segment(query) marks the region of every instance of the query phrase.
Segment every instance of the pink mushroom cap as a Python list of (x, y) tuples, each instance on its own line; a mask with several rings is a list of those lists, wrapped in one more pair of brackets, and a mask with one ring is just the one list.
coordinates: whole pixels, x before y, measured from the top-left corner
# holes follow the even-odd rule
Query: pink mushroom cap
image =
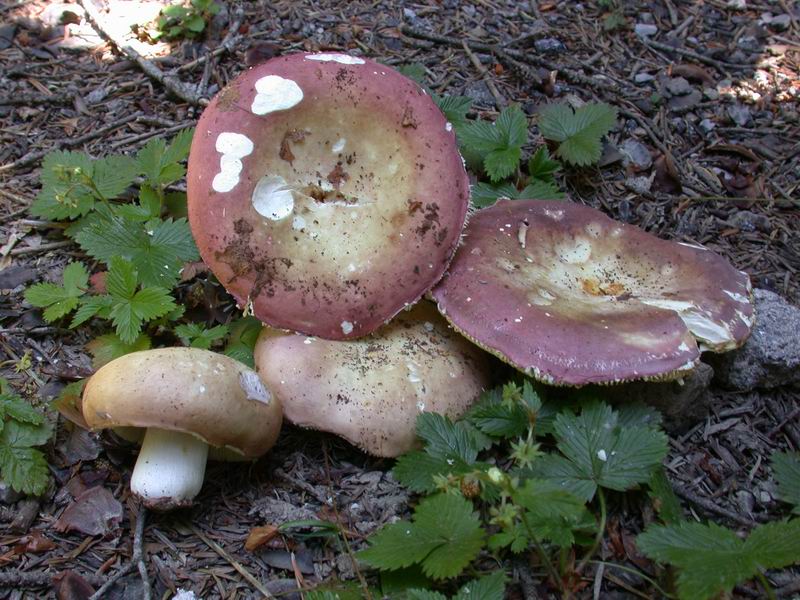
[(569, 202), (532, 200), (504, 200), (473, 214), (465, 232), (465, 239), (443, 280), (431, 292), (449, 322), (475, 343), (533, 377), (550, 384), (577, 385), (645, 379), (662, 380), (679, 378), (695, 367), (703, 350), (721, 352), (740, 346), (750, 333), (754, 314), (749, 277), (715, 253), (700, 246), (662, 240), (634, 226), (618, 223), (592, 208)]
[(302, 53), (275, 58), (241, 74), (213, 99), (200, 118), (192, 145), (187, 178), (190, 224), (203, 259), (240, 305), (250, 307), (254, 315), (271, 326), (331, 339), (347, 339), (366, 335), (418, 300), (442, 276), (454, 253), (465, 222), (469, 199), (468, 181), (451, 127), (432, 99), (418, 85), (385, 65), (351, 55)]

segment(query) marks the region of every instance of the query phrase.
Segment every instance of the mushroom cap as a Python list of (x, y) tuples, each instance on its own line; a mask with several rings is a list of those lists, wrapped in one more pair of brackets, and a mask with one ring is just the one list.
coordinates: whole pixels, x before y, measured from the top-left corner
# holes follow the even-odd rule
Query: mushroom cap
[(373, 335), (359, 340), (331, 341), (264, 328), (256, 344), (255, 357), (257, 371), (281, 401), (286, 418), (298, 425), (337, 434), (369, 453), (380, 456), (396, 456), (414, 447), (416, 416), (423, 411), (440, 413), (455, 418), (463, 414), (489, 384), (489, 356), (451, 329), (429, 302), (422, 302), (409, 311), (401, 314)]
[(442, 276), (454, 253), (467, 216), (469, 197), (468, 181), (452, 128), (431, 98), (418, 85), (385, 65), (346, 54), (300, 54), (274, 58), (243, 73), (211, 101), (198, 123), (191, 150), (187, 176), (189, 220), (202, 258), (241, 306), (251, 306), (254, 315), (271, 326), (334, 340), (365, 336), (418, 299)]
[(270, 449), (278, 437), (282, 420), (281, 403), (261, 381), (255, 371), (229, 357), (205, 350), (190, 348), (163, 348), (127, 354), (103, 366), (87, 381), (82, 400), (83, 416), (91, 429), (126, 427), (156, 428), (193, 434), (213, 447), (227, 448), (249, 458), (256, 458)]
[(662, 240), (634, 226), (618, 223), (592, 208), (565, 201), (503, 200), (472, 215), (464, 239), (444, 279), (432, 290), (432, 296), (451, 324), (471, 340), (524, 372), (550, 384), (580, 385), (642, 379), (673, 380), (695, 367), (702, 350), (725, 351), (743, 344), (753, 324), (750, 278), (704, 247)]

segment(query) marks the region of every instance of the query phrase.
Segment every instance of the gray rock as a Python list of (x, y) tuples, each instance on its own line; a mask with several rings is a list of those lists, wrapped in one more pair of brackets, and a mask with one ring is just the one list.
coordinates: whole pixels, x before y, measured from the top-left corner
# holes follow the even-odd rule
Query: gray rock
[(751, 120), (751, 113), (749, 108), (740, 104), (734, 104), (727, 107), (727, 112), (729, 116), (735, 124), (741, 127), (745, 127)]
[(746, 210), (740, 210), (733, 214), (728, 220), (728, 224), (743, 231), (749, 232), (753, 232), (757, 230), (764, 232), (770, 232), (772, 228), (769, 217)]
[(655, 35), (658, 31), (657, 26), (650, 24), (640, 23), (636, 23), (634, 27), (634, 31), (637, 36), (643, 37), (647, 37)]
[(654, 80), (655, 76), (649, 73), (643, 72), (636, 74), (634, 78), (635, 83), (640, 84), (649, 82)]
[(565, 46), (560, 40), (553, 38), (545, 38), (543, 39), (539, 39), (534, 42), (534, 47), (537, 52), (547, 54), (560, 54), (567, 50)]
[(495, 100), (484, 81), (476, 81), (467, 85), (464, 89), (464, 95), (472, 99), (477, 105), (484, 106), (492, 106), (495, 104)]
[(675, 77), (668, 80), (666, 84), (666, 88), (669, 93), (674, 96), (682, 96), (691, 93), (694, 89), (688, 81), (688, 80), (683, 77)]
[(711, 119), (705, 118), (700, 121), (698, 125), (701, 130), (702, 131), (707, 134), (711, 132), (717, 125)]
[(671, 110), (675, 110), (690, 109), (696, 106), (702, 101), (702, 94), (699, 90), (693, 89), (689, 94), (680, 96), (674, 96), (669, 99), (668, 106)]
[(605, 395), (606, 399), (613, 404), (644, 403), (660, 411), (664, 418), (664, 427), (671, 433), (682, 432), (690, 428), (707, 414), (711, 399), (707, 391), (713, 377), (714, 371), (708, 364), (700, 363), (697, 368), (681, 380), (665, 382), (634, 382), (606, 387), (597, 387), (598, 392)]
[(790, 304), (779, 295), (764, 289), (755, 289), (756, 322), (752, 334), (740, 349), (728, 353), (709, 357), (714, 367), (717, 382), (724, 387), (742, 391), (748, 391), (758, 388), (772, 388), (780, 386), (800, 384), (800, 339), (797, 335), (800, 331), (800, 308)]
[(781, 14), (783, 15), (776, 16), (771, 19), (769, 26), (777, 31), (786, 31), (790, 27), (791, 23), (791, 19), (790, 15), (786, 14)]
[(632, 165), (639, 170), (647, 170), (652, 164), (652, 157), (649, 149), (642, 143), (634, 139), (628, 139), (621, 145), (620, 150), (624, 154), (623, 163), (625, 166)]
[(15, 503), (21, 499), (24, 495), (15, 490), (7, 483), (0, 478), (0, 504), (10, 505)]

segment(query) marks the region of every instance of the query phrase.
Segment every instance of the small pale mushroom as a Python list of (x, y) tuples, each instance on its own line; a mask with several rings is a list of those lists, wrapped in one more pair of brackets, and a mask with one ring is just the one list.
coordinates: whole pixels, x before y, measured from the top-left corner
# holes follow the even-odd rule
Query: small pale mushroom
[(424, 302), (396, 317), (393, 321), (370, 336), (357, 340), (333, 341), (282, 332), (265, 327), (257, 342), (255, 350), (256, 367), (261, 377), (281, 401), (286, 419), (300, 426), (335, 433), (373, 455), (393, 457), (414, 447), (416, 417), (422, 412), (436, 412), (456, 418), (463, 414), (489, 384), (489, 356), (449, 328), (430, 303)]
[(240, 304), (268, 325), (332, 339), (348, 339), (367, 335), (420, 298), (442, 276), (457, 247), (468, 210), (469, 184), (452, 128), (425, 90), (388, 66), (364, 58), (338, 53), (299, 53), (272, 59), (241, 74), (212, 100), (199, 121), (191, 150), (187, 175), (189, 220), (203, 260)]
[(701, 246), (662, 240), (633, 226), (616, 222), (594, 209), (570, 202), (530, 200), (501, 200), (491, 207), (475, 212), (465, 232), (465, 240), (444, 278), (431, 292), (440, 310), (457, 330), (485, 349), (533, 377), (550, 384), (578, 385), (636, 380), (666, 380), (679, 378), (696, 366), (702, 351), (724, 352), (742, 345), (752, 329), (754, 314), (749, 277), (715, 253)]
[(282, 420), (281, 405), (252, 369), (231, 358), (205, 350), (186, 348), (164, 348), (133, 353), (121, 357), (100, 368), (87, 382), (80, 406), (86, 424), (93, 430), (112, 428), (127, 439), (141, 440), (141, 448), (131, 479), (131, 490), (149, 509), (166, 510), (190, 505), (202, 486), (209, 450), (215, 451), (210, 457), (218, 459), (254, 460), (269, 450), (277, 440)]

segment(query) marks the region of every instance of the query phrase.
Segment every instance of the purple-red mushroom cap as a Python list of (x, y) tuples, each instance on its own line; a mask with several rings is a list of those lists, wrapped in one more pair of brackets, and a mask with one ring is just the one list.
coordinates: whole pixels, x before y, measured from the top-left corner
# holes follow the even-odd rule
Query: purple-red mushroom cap
[(199, 121), (190, 154), (187, 180), (190, 224), (203, 259), (237, 301), (268, 325), (331, 339), (347, 339), (367, 335), (418, 299), (441, 278), (455, 251), (466, 219), (469, 199), (468, 181), (452, 128), (431, 98), (415, 83), (386, 66), (364, 58), (337, 53), (301, 54), (278, 57), (244, 72), (212, 100)]
[(455, 332), (430, 303), (422, 301), (409, 311), (405, 311), (372, 335), (356, 340), (334, 341), (281, 332), (265, 326), (255, 346), (256, 368), (261, 378), (281, 402), (286, 418), (297, 425), (336, 434), (373, 455), (393, 457), (412, 449), (416, 439), (415, 431), (416, 417), (423, 412), (436, 412), (454, 419), (462, 415), (490, 384), (490, 356)]
[(755, 318), (749, 277), (717, 254), (701, 246), (662, 240), (636, 227), (614, 221), (595, 209), (569, 202), (533, 200), (500, 200), (493, 206), (473, 213), (465, 232), (465, 239), (443, 280), (430, 293), (450, 323), (472, 341), (518, 369), (548, 384), (580, 386), (591, 383), (677, 379), (692, 370), (699, 360), (701, 351), (723, 352), (740, 346), (748, 336)]

